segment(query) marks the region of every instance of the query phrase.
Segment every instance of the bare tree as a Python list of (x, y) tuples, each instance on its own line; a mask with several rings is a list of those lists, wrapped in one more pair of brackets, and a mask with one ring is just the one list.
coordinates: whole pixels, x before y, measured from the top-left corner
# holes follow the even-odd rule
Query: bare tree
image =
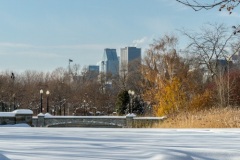
[(141, 59), (135, 59), (130, 61), (129, 60), (128, 64), (125, 64), (125, 67), (122, 67), (121, 74), (121, 76), (119, 78), (119, 85), (121, 90), (129, 90), (129, 89), (133, 90), (138, 94), (140, 94), (142, 90), (141, 88), (141, 84), (140, 84), (142, 79), (141, 68)]
[(203, 10), (201, 9), (209, 10), (215, 7), (219, 7), (219, 11), (222, 11), (220, 10), (225, 9), (231, 14), (234, 8), (235, 8), (239, 5), (240, 1), (238, 0), (212, 0), (210, 3), (209, 0), (207, 0), (207, 3), (206, 0), (202, 1), (204, 0), (175, 0), (178, 2), (185, 5), (186, 6), (190, 7), (196, 11)]
[(227, 30), (227, 28), (222, 24), (208, 24), (202, 28), (200, 32), (191, 33), (187, 31), (182, 31), (183, 34), (190, 40), (190, 44), (188, 45), (187, 49), (189, 53), (195, 55), (199, 60), (199, 65), (204, 66), (207, 70), (207, 75), (216, 83), (217, 87), (218, 100), (220, 101), (220, 106), (225, 106), (227, 101), (226, 98), (226, 92), (229, 92), (229, 89), (226, 89), (226, 84), (223, 77), (226, 72), (228, 66), (229, 60), (233, 55), (239, 52), (240, 46), (239, 41), (237, 36)]
[(199, 68), (195, 67), (190, 68), (190, 64), (192, 67), (194, 62), (193, 62), (180, 56), (177, 51), (176, 47), (178, 40), (175, 36), (166, 35), (153, 43), (147, 51), (146, 55), (143, 62), (143, 75), (144, 79), (142, 83), (142, 87), (144, 88), (143, 99), (153, 106), (154, 110), (157, 115), (168, 114), (185, 110), (189, 107), (191, 102), (199, 95), (203, 95), (203, 90), (199, 89), (202, 84), (199, 80), (202, 76)]
[(178, 39), (174, 36), (165, 35), (164, 37), (159, 40), (155, 40), (153, 44), (150, 45), (150, 50), (149, 48), (146, 52), (146, 56), (144, 58), (142, 68), (142, 72), (144, 79), (142, 82), (142, 87), (145, 92), (143, 95), (144, 99), (152, 104), (156, 104), (157, 102), (154, 98), (159, 88), (158, 85), (158, 81), (161, 80), (165, 79), (166, 73), (170, 75), (171, 74), (173, 73), (168, 72), (168, 68), (170, 68), (170, 63), (166, 63), (166, 59), (165, 55), (169, 55), (169, 54), (176, 46)]
[[(239, 51), (240, 46), (233, 42), (235, 41), (237, 37), (235, 36), (230, 32), (228, 32), (227, 28), (222, 24), (208, 24), (203, 27), (203, 28), (202, 27), (200, 32), (195, 32), (191, 33), (191, 32), (185, 30), (181, 31), (190, 41), (190, 42), (187, 48), (188, 52), (189, 52), (194, 55), (199, 59), (199, 64), (204, 65), (205, 65), (212, 76), (218, 76), (216, 68), (218, 68), (219, 62), (218, 64), (218, 60), (223, 59), (227, 59), (225, 58), (230, 57)], [(231, 53), (231, 48), (233, 48), (234, 47), (233, 53), (232, 51)]]

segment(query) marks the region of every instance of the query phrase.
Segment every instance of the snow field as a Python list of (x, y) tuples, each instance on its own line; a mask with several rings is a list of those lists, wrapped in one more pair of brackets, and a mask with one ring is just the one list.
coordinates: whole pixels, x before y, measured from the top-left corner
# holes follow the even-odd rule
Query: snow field
[(126, 129), (116, 128), (112, 129), (108, 128), (54, 128), (6, 127), (1, 127), (0, 138), (0, 160), (43, 160), (47, 159), (52, 160), (74, 160), (78, 159), (89, 160), (137, 160), (141, 159), (146, 160), (239, 160), (240, 154), (240, 129)]

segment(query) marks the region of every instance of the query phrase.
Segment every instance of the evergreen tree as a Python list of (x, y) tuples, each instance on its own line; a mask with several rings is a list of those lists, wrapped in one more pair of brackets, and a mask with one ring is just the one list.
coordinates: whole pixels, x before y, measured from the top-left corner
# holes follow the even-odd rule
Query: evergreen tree
[(126, 114), (128, 107), (130, 98), (128, 92), (129, 91), (123, 90), (121, 91), (120, 92), (117, 97), (116, 105), (117, 109), (117, 113), (120, 115), (122, 115)]
[(133, 99), (133, 113), (137, 114), (138, 115), (143, 115), (144, 111), (144, 101), (140, 98), (142, 97), (135, 96)]

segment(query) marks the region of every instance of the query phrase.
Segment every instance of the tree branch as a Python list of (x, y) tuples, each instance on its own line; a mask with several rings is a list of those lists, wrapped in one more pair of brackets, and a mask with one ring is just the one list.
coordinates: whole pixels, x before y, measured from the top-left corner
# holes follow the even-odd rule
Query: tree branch
[(192, 2), (190, 2), (187, 0), (175, 0), (178, 2), (184, 5), (192, 8), (193, 10), (198, 11), (203, 10), (201, 9), (209, 10), (217, 6), (219, 6), (219, 11), (222, 11), (220, 10), (225, 9), (231, 14), (233, 9), (239, 5), (240, 1), (238, 0), (219, 0), (215, 1), (212, 3), (202, 4), (204, 3), (201, 3), (197, 2), (201, 0), (192, 0)]

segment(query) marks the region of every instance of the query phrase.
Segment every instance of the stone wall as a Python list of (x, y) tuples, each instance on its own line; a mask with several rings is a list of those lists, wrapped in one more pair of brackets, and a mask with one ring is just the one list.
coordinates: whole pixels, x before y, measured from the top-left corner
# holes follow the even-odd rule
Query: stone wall
[(15, 117), (0, 117), (0, 125), (12, 124), (16, 124), (16, 120)]
[(123, 117), (113, 116), (45, 116), (41, 114), (39, 114), (38, 117), (34, 117), (33, 120), (33, 126), (40, 127), (121, 127), (126, 126), (126, 121), (124, 115)]
[(33, 112), (30, 110), (22, 109), (18, 109), (20, 110), (16, 110), (12, 112), (0, 112), (0, 125), (13, 124), (25, 123), (30, 125), (31, 127), (32, 123), (32, 118)]
[(158, 123), (162, 121), (164, 119), (160, 118), (153, 118), (155, 117), (148, 118), (146, 117), (138, 118), (134, 116), (53, 116), (49, 115), (39, 114), (38, 117), (34, 117), (32, 121), (32, 125), (36, 127), (104, 127), (117, 128), (115, 127), (126, 128), (133, 128), (151, 126), (156, 123)]

